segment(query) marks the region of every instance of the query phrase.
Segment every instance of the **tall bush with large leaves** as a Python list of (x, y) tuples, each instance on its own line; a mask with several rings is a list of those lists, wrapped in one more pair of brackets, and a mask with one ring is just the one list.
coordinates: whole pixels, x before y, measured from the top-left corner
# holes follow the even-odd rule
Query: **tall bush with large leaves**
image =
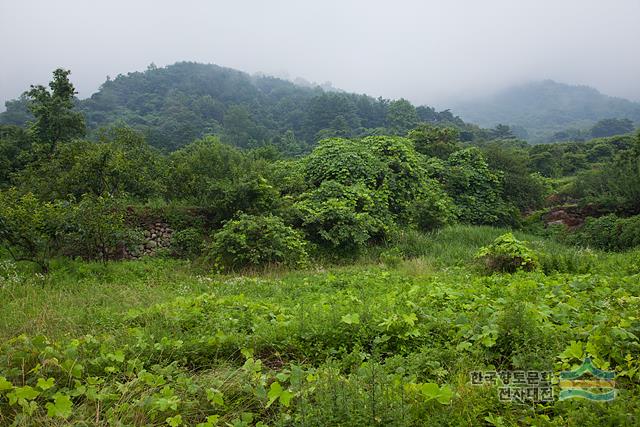
[(299, 213), (299, 222), (311, 240), (326, 248), (344, 254), (358, 252), (368, 241), (384, 238), (390, 229), (398, 225), (416, 225), (423, 230), (430, 230), (451, 222), (455, 217), (452, 201), (436, 180), (430, 178), (424, 166), (425, 158), (416, 152), (412, 141), (402, 137), (372, 136), (358, 140), (348, 140), (338, 138), (323, 140), (304, 162), (305, 176), (311, 189), (301, 196), (295, 206)]
[(380, 186), (385, 170), (385, 165), (372, 151), (367, 145), (360, 142), (341, 138), (333, 138), (320, 141), (315, 149), (304, 160), (306, 182), (313, 187), (318, 187), (325, 181), (335, 181), (347, 186), (363, 182), (368, 188), (374, 189)]
[(286, 225), (281, 218), (274, 216), (256, 216), (243, 214), (234, 219), (227, 222), (213, 237), (213, 241), (207, 251), (207, 257), (217, 269), (224, 270), (236, 270), (244, 268), (261, 267), (272, 265), (284, 265), (292, 267), (301, 267), (307, 260), (306, 243), (302, 237), (301, 233)]
[(387, 201), (383, 194), (370, 190), (363, 183), (347, 186), (335, 181), (324, 181), (318, 188), (302, 195), (294, 207), (298, 215), (298, 224), (305, 232), (311, 241), (340, 255), (348, 255), (356, 253), (366, 245), (371, 239), (384, 237), (388, 233), (391, 223), (386, 205)]
[(415, 151), (412, 141), (406, 138), (385, 136), (372, 136), (363, 139), (362, 144), (367, 147), (384, 166), (379, 187), (379, 191), (383, 192), (388, 199), (388, 207), (391, 214), (396, 221), (401, 224), (409, 224), (414, 218), (416, 202), (424, 209), (428, 208), (437, 221), (432, 224), (432, 228), (448, 223), (453, 219), (453, 205), (450, 199), (436, 180), (430, 178), (425, 167), (425, 157)]
[(606, 168), (608, 177), (608, 184), (613, 194), (619, 198), (622, 209), (629, 213), (640, 214), (640, 133), (638, 133), (634, 142), (630, 149), (620, 152), (613, 164)]
[(444, 185), (447, 192), (453, 199), (458, 211), (458, 217), (461, 222), (473, 224), (501, 224), (510, 223), (517, 215), (517, 210), (502, 199), (502, 174), (491, 170), (479, 149), (473, 147), (458, 151), (452, 154), (444, 164), (437, 165), (437, 162), (432, 162), (432, 172)]

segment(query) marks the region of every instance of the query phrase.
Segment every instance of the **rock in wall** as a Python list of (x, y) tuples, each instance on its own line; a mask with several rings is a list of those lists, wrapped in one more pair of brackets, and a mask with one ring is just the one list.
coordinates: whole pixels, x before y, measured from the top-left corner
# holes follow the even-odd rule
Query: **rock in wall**
[(173, 233), (173, 229), (165, 222), (156, 222), (150, 224), (143, 229), (143, 238), (141, 243), (135, 247), (125, 251), (125, 258), (134, 259), (144, 256), (154, 256), (160, 249), (169, 248), (171, 241), (171, 237)]

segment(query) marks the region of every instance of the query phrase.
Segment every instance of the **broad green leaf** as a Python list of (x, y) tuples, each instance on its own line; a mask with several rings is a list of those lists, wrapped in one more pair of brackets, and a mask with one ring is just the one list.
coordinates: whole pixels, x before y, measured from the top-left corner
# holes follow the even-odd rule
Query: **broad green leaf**
[(437, 398), (440, 392), (440, 390), (438, 384), (432, 383), (426, 383), (421, 385), (421, 393), (429, 400)]
[(440, 392), (437, 398), (438, 402), (442, 404), (450, 404), (454, 394), (453, 390), (447, 385), (443, 385), (440, 389)]
[(55, 383), (55, 379), (53, 378), (47, 378), (49, 379), (45, 380), (42, 378), (38, 378), (37, 385), (37, 387), (44, 391), (45, 391), (53, 387)]
[(179, 413), (178, 415), (171, 417), (170, 417), (165, 420), (169, 426), (174, 427), (178, 427), (182, 425), (183, 424), (182, 417)]
[(360, 322), (360, 317), (358, 313), (353, 313), (342, 316), (341, 320), (342, 322), (350, 325), (353, 324), (359, 324)]
[(73, 406), (71, 401), (69, 397), (60, 393), (56, 393), (54, 396), (54, 402), (49, 402), (46, 404), (47, 412), (49, 417), (54, 417), (67, 418), (71, 415)]
[(0, 391), (8, 390), (12, 390), (13, 388), (13, 386), (11, 382), (7, 381), (5, 377), (1, 376), (0, 377)]
[(19, 399), (32, 400), (39, 396), (40, 392), (36, 390), (29, 386), (26, 386), (22, 387), (16, 387), (14, 390), (15, 396)]
[(288, 390), (283, 390), (279, 397), (279, 400), (282, 405), (286, 407), (289, 407), (291, 399), (293, 398), (294, 394)]
[(579, 359), (583, 359), (583, 343), (578, 341), (571, 341), (569, 346), (560, 354), (560, 358), (565, 359), (573, 359), (571, 358)]
[(267, 408), (273, 404), (273, 402), (279, 398), (283, 391), (282, 387), (279, 382), (276, 381), (271, 384), (269, 391), (267, 395), (268, 399), (269, 399), (268, 402), (266, 406)]
[(206, 390), (207, 395), (207, 399), (212, 403), (216, 405), (223, 406), (224, 402), (223, 393), (216, 389), (210, 388)]

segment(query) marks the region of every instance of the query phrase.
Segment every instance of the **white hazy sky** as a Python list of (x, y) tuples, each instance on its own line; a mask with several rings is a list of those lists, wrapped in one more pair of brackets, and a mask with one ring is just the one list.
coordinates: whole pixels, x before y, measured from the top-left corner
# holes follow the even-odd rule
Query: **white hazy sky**
[(640, 0), (422, 0), (367, 1), (331, 0), (316, 1), (294, 0), (183, 0), (179, 1), (153, 0), (0, 0), (0, 103), (18, 96), (33, 83), (47, 83), (55, 67), (72, 69), (72, 79), (83, 98), (94, 93), (107, 76), (145, 69), (151, 62), (161, 66), (184, 60), (212, 63), (251, 72), (259, 72), (319, 82), (331, 81), (334, 86), (350, 91), (391, 98), (404, 97), (418, 104), (435, 104), (446, 108), (446, 101), (460, 97), (470, 97), (529, 80), (552, 79), (567, 83), (592, 85), (607, 94), (640, 100)]

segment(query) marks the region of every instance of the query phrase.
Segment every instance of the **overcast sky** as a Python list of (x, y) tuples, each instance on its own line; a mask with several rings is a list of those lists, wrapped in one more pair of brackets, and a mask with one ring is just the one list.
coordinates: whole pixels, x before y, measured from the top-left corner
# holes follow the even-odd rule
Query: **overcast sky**
[(253, 73), (259, 72), (319, 82), (331, 81), (334, 86), (350, 91), (391, 98), (404, 97), (416, 103), (445, 107), (449, 98), (474, 96), (528, 80), (552, 79), (566, 83), (591, 85), (607, 94), (640, 100), (640, 0), (422, 0), (364, 1), (334, 0), (226, 0), (125, 0), (0, 0), (0, 38), (3, 47), (0, 56), (0, 103), (16, 97), (33, 83), (47, 83), (54, 68), (63, 67), (73, 70), (71, 78), (83, 99), (95, 92), (106, 77), (144, 69), (152, 62), (161, 66), (184, 60), (213, 63)]

